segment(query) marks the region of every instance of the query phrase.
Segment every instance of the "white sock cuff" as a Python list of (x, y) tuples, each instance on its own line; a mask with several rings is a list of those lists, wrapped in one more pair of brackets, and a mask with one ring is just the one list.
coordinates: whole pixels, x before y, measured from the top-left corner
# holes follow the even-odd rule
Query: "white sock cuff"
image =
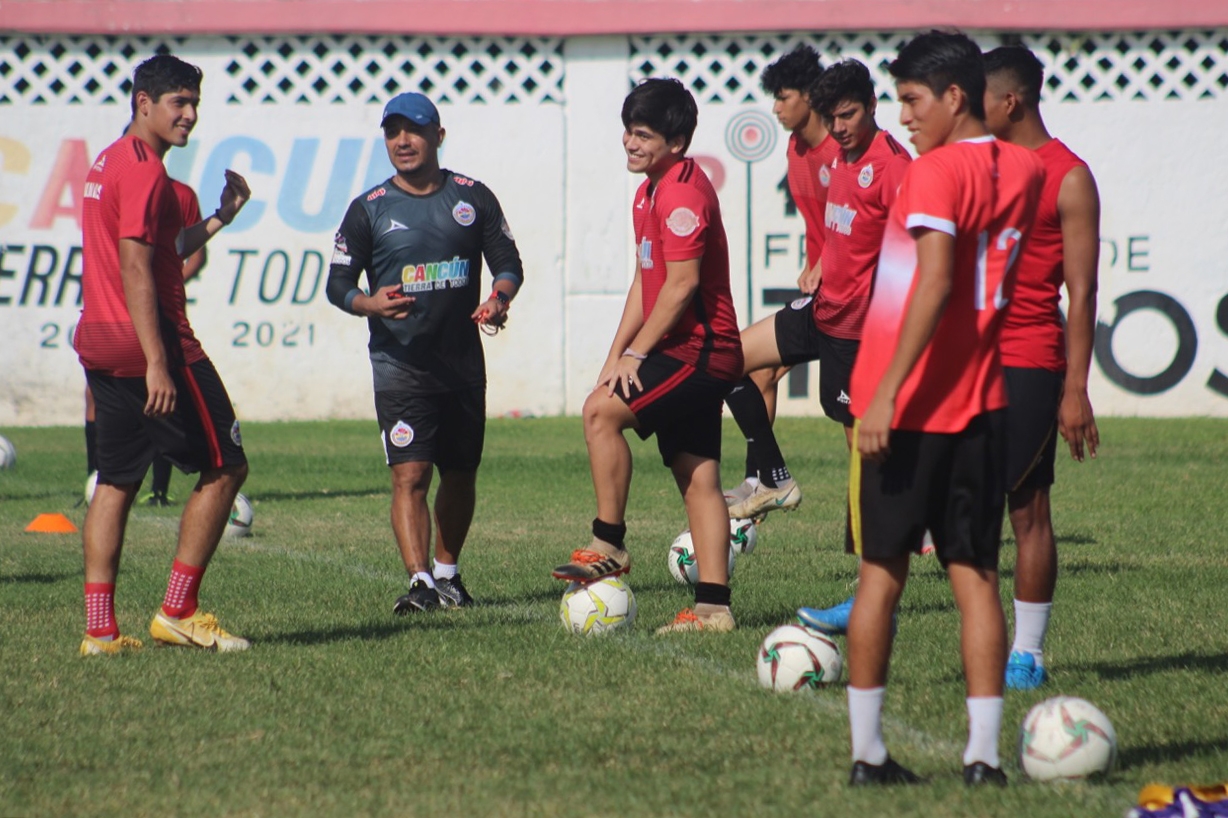
[(1015, 611), (1029, 613), (1042, 613), (1047, 614), (1051, 612), (1053, 606), (1053, 602), (1043, 603), (1034, 603), (1016, 599), (1013, 601)]
[(429, 587), (433, 589), (436, 587), (434, 579), (430, 572), (420, 571), (413, 574), (411, 578), (411, 583), (416, 580), (421, 580), (426, 583)]
[(458, 568), (457, 564), (448, 564), (435, 561), (433, 574), (435, 579), (453, 579), (458, 573)]

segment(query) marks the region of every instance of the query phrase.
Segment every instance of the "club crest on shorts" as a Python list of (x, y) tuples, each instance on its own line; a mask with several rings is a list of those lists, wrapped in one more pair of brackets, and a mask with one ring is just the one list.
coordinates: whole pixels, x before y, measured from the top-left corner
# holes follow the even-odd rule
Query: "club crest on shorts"
[(801, 310), (811, 303), (813, 296), (805, 296), (796, 299), (790, 303), (790, 307), (794, 310)]
[(239, 419), (235, 419), (231, 426), (230, 433), (231, 439), (235, 445), (241, 448), (242, 444)]
[(388, 434), (389, 443), (399, 448), (405, 448), (414, 440), (414, 431), (409, 425), (402, 421), (397, 421)]
[(680, 237), (690, 236), (699, 226), (700, 220), (695, 212), (685, 207), (678, 207), (671, 212), (666, 220), (666, 225), (672, 233)]
[(476, 210), (472, 205), (462, 200), (457, 203), (452, 210), (452, 215), (455, 221), (462, 226), (468, 227), (474, 223), (476, 216)]
[(872, 164), (867, 164), (860, 172), (858, 178), (858, 183), (861, 188), (868, 188), (873, 181), (874, 173)]
[(830, 171), (826, 165), (822, 165), (819, 170), (818, 177), (821, 186), (825, 188), (830, 186)]

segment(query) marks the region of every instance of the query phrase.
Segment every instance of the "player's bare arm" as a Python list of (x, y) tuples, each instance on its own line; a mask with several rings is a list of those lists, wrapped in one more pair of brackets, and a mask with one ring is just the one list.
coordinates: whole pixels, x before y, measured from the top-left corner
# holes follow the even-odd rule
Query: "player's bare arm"
[(230, 224), (252, 195), (246, 181), (240, 174), (228, 169), (225, 173), (226, 184), (221, 193), (219, 207), (214, 213), (197, 224), (187, 227), (182, 231), (179, 245), (180, 255), (185, 258), (191, 256), (201, 249), (209, 239), (224, 227)]
[(1058, 419), (1059, 432), (1068, 444), (1072, 458), (1083, 462), (1085, 452), (1095, 458), (1099, 444), (1098, 432), (1087, 389), (1094, 339), (1096, 317), (1100, 206), (1097, 188), (1091, 172), (1086, 167), (1075, 167), (1065, 176), (1059, 189), (1058, 206), (1062, 229), (1063, 253), (1063, 272), (1069, 299), (1067, 314), (1067, 371)]
[[(622, 358), (627, 357), (636, 360), (638, 370), (638, 355), (646, 356), (649, 350), (636, 350), (631, 347), (632, 342), (644, 324), (642, 293), (642, 278), (641, 269), (638, 262), (632, 285), (629, 290), (620, 322), (613, 341), (594, 388), (595, 390), (604, 386), (611, 396), (619, 380), (617, 369)], [(635, 354), (627, 355), (627, 350), (631, 350)]]
[(627, 349), (616, 361), (610, 389), (617, 383), (623, 383), (624, 394), (630, 395), (630, 385), (643, 389), (638, 374), (641, 361), (677, 323), (698, 289), (700, 272), (700, 258), (681, 261), (666, 261), (666, 280), (650, 313), (628, 345)]
[(203, 247), (197, 251), (184, 259), (183, 268), (183, 280), (186, 283), (197, 277), (207, 262), (207, 250)]
[(889, 455), (889, 436), (895, 409), (895, 400), (901, 386), (910, 373), (934, 334), (944, 311), (953, 285), (956, 240), (954, 236), (937, 230), (914, 228), (918, 258), (917, 284), (903, 319), (898, 343), (891, 360), (858, 426), (857, 445), (862, 457), (881, 462)]
[(822, 277), (821, 259), (812, 267), (808, 269), (804, 269), (799, 277), (797, 282), (799, 290), (806, 295), (814, 295), (818, 290)]
[(120, 238), (119, 245), (120, 270), (127, 309), (147, 364), (146, 377), (148, 397), (144, 410), (146, 415), (153, 417), (165, 417), (175, 411), (176, 389), (169, 373), (167, 355), (159, 330), (157, 293), (153, 273), (154, 247), (136, 239)]

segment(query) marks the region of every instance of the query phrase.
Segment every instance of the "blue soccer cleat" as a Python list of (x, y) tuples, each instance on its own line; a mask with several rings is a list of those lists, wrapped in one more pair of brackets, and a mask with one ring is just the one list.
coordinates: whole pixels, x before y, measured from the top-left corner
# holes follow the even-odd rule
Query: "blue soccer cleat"
[(1046, 683), (1048, 677), (1044, 666), (1038, 663), (1035, 657), (1030, 653), (1023, 651), (1012, 651), (1009, 657), (1005, 673), (1005, 685), (1008, 689), (1017, 690), (1032, 690), (1040, 687)]
[(829, 635), (841, 635), (847, 633), (848, 624), (855, 597), (850, 597), (846, 600), (835, 606), (825, 609), (819, 609), (804, 607), (797, 609), (797, 618), (801, 624)]

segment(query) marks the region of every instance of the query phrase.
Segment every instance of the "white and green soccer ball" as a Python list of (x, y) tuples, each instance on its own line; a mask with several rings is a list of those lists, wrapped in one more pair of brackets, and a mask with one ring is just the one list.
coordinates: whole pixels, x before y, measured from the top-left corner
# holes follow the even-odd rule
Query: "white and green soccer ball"
[(223, 533), (231, 537), (244, 537), (250, 535), (254, 516), (252, 504), (244, 494), (240, 493), (235, 498), (229, 518)]
[(1115, 731), (1107, 716), (1090, 702), (1076, 697), (1054, 697), (1035, 705), (1024, 718), (1019, 735), (1019, 764), (1030, 778), (1040, 781), (1069, 781), (1085, 779), (1109, 773), (1115, 763), (1117, 747)]
[(0, 434), (0, 470), (11, 468), (15, 465), (17, 456), (16, 448), (11, 441)]
[(745, 519), (731, 518), (730, 523), (730, 542), (733, 552), (740, 556), (749, 555), (754, 549), (757, 543), (757, 527), (753, 519)]
[(839, 680), (843, 667), (843, 660), (838, 646), (826, 635), (801, 625), (791, 624), (781, 626), (770, 632), (764, 640), (758, 652), (757, 671), (761, 686), (780, 693), (819, 688)]
[(635, 619), (637, 608), (634, 594), (626, 583), (615, 577), (607, 577), (590, 583), (573, 582), (567, 586), (560, 604), (560, 618), (565, 628), (574, 634), (588, 636), (601, 635), (632, 626)]
[[(698, 563), (690, 530), (688, 528), (678, 535), (671, 544), (668, 554), (670, 575), (680, 584), (693, 585), (699, 581)], [(728, 573), (731, 578), (735, 569), (736, 553), (748, 553), (744, 551), (739, 551), (734, 544), (736, 534), (731, 534), (731, 545), (728, 558)], [(731, 532), (736, 531), (731, 522)], [(749, 530), (754, 531), (753, 522)]]

